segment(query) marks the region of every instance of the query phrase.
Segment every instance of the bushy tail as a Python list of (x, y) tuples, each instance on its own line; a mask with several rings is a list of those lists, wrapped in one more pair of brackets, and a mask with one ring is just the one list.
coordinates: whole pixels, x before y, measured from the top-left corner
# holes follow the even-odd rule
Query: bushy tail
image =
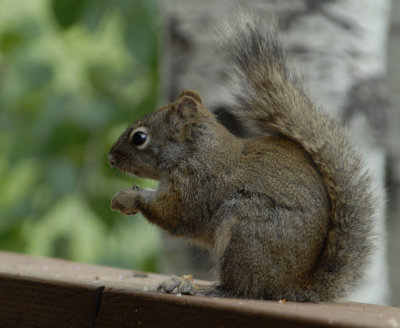
[(315, 269), (313, 282), (309, 289), (310, 294), (316, 293), (323, 301), (344, 296), (349, 288), (359, 280), (366, 266), (372, 247), (372, 231), (375, 203), (369, 174), (363, 167), (359, 156), (352, 147), (342, 126), (335, 120), (327, 117), (317, 109), (304, 90), (300, 79), (288, 71), (280, 42), (272, 23), (254, 13), (244, 13), (232, 20), (226, 29), (224, 50), (236, 72), (234, 76), (240, 90), (235, 95), (239, 107), (232, 109), (232, 113), (253, 129), (262, 134), (273, 132), (285, 136), (301, 145), (311, 156), (323, 177), (331, 199), (332, 208), (331, 225), (323, 255)]

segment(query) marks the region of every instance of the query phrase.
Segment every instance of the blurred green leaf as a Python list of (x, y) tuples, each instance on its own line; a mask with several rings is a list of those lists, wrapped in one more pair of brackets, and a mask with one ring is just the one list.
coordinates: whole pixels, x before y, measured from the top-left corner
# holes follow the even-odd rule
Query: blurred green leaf
[[(102, 226), (98, 224), (96, 217), (78, 195), (71, 193), (59, 199), (48, 212), (39, 223), (26, 225), (26, 231), (29, 235), (29, 241), (28, 248), (30, 253), (38, 255), (53, 256), (62, 255), (66, 258), (73, 258), (79, 261), (90, 262), (98, 256), (102, 249), (102, 241), (105, 233)], [(59, 249), (62, 245), (65, 249)]]
[(51, 0), (51, 8), (55, 18), (62, 28), (67, 28), (78, 22), (85, 4), (88, 1), (82, 0)]
[(3, 32), (0, 38), (0, 51), (6, 53), (10, 52), (17, 47), (17, 46), (22, 44), (24, 40), (23, 36), (17, 31), (9, 30)]
[(4, 208), (12, 206), (16, 200), (25, 198), (24, 197), (34, 185), (37, 180), (38, 176), (38, 167), (39, 163), (33, 159), (25, 158), (16, 165), (8, 169), (6, 173), (1, 176), (0, 179), (1, 186), (5, 192), (0, 193), (0, 207)]

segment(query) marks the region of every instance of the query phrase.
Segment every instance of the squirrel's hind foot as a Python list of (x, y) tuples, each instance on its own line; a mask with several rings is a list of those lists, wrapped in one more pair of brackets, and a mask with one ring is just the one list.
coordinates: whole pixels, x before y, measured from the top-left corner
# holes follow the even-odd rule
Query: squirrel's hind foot
[(192, 284), (193, 280), (190, 276), (186, 276), (180, 277), (172, 276), (171, 278), (165, 281), (158, 286), (157, 291), (163, 291), (167, 293), (174, 293), (174, 291), (178, 294), (187, 294), (192, 295), (196, 294), (194, 292), (195, 288)]
[(172, 293), (188, 295), (211, 296), (217, 297), (221, 295), (220, 294), (217, 288), (217, 285), (208, 286), (198, 285), (193, 283), (193, 279), (191, 275), (186, 275), (181, 277), (173, 276), (169, 279), (165, 281), (158, 286), (157, 291), (162, 291), (168, 293)]

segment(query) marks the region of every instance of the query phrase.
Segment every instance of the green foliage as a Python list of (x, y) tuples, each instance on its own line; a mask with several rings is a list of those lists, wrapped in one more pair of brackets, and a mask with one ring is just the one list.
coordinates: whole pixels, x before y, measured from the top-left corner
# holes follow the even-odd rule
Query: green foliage
[(109, 149), (118, 136), (130, 122), (155, 108), (157, 95), (157, 0), (48, 0), (0, 0), (0, 249), (105, 264), (109, 264), (154, 271), (159, 238), (158, 230), (139, 217), (124, 217), (109, 210), (110, 199), (117, 191), (135, 183), (150, 187), (151, 181), (135, 181), (130, 177), (125, 177), (107, 165), (106, 158)]

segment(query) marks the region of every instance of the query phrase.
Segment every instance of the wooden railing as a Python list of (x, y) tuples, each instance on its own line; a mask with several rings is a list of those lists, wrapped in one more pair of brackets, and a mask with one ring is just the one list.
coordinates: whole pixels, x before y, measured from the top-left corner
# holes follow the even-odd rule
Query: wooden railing
[(10, 253), (0, 252), (0, 327), (90, 327), (190, 327), (313, 327), (400, 327), (400, 308), (354, 303), (342, 303), (320, 304), (229, 299), (171, 295), (155, 292), (156, 286), (168, 277), (161, 275), (71, 262), (55, 259), (38, 258)]

